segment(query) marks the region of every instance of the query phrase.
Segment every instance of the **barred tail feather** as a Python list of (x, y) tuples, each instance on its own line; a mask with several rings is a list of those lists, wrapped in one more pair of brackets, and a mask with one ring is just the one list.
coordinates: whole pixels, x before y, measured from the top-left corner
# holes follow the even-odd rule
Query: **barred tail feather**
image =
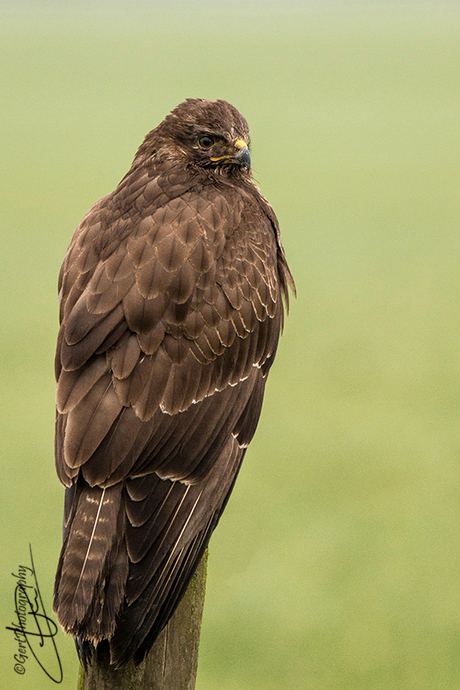
[(122, 483), (114, 486), (106, 488), (84, 486), (78, 498), (78, 505), (71, 518), (67, 530), (67, 535), (62, 548), (56, 581), (53, 607), (64, 630), (85, 639), (99, 640), (111, 636), (115, 627), (115, 616), (121, 604), (128, 572), (128, 561), (123, 536), (123, 521), (120, 511)]

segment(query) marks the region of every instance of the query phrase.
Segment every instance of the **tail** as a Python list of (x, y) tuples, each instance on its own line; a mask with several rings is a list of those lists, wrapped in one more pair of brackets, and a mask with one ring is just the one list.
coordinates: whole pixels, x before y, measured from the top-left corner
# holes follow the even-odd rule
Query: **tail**
[(231, 437), (215, 465), (203, 481), (191, 484), (160, 478), (156, 473), (130, 478), (111, 487), (89, 487), (82, 478), (66, 491), (64, 543), (56, 575), (54, 609), (64, 630), (76, 637), (77, 651), (85, 667), (93, 662), (94, 652), (110, 655), (110, 665), (120, 669), (132, 658), (136, 664), (140, 663), (176, 609), (195, 571), (232, 490), (245, 450)]
[(124, 523), (121, 508), (122, 483), (106, 488), (89, 486), (85, 483), (68, 490), (78, 494), (72, 496), (64, 542), (61, 552), (55, 583), (53, 608), (63, 629), (76, 637), (97, 642), (102, 639), (111, 637), (114, 631), (116, 615), (123, 600), (128, 572), (128, 559), (123, 535)]

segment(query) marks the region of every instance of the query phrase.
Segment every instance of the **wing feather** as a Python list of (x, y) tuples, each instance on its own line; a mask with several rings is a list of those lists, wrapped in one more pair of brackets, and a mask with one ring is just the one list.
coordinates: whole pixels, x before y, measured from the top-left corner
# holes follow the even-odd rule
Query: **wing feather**
[(123, 338), (121, 338), (118, 344), (107, 353), (107, 362), (111, 369), (114, 377), (120, 380), (125, 379), (130, 375), (140, 358), (141, 354), (141, 350), (137, 336), (129, 331), (126, 331)]
[(110, 374), (106, 374), (97, 381), (93, 387), (68, 414), (64, 445), (65, 462), (72, 468), (82, 466), (89, 459), (106, 435), (121, 410), (121, 406), (111, 382)]
[(59, 413), (64, 414), (68, 412), (76, 406), (89, 392), (101, 377), (108, 372), (108, 366), (104, 358), (97, 357), (93, 360), (88, 362), (82, 370), (63, 371), (59, 378), (59, 385), (57, 389), (57, 409)]

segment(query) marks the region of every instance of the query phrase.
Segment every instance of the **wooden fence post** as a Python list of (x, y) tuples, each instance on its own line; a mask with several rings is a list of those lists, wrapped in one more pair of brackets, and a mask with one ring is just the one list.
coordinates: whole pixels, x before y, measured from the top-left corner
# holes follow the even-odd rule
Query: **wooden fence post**
[(115, 670), (108, 664), (108, 658), (93, 663), (86, 673), (81, 666), (78, 681), (78, 690), (136, 690), (140, 687), (144, 690), (194, 690), (197, 672), (199, 644), (206, 582), (207, 555), (206, 551), (179, 606), (142, 663), (136, 667), (132, 661), (120, 670)]

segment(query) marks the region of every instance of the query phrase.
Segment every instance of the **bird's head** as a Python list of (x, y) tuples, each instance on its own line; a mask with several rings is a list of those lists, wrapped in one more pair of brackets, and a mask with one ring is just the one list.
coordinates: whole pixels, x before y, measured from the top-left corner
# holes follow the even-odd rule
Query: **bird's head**
[(136, 156), (135, 162), (151, 158), (155, 160), (181, 163), (192, 168), (199, 168), (227, 175), (239, 174), (250, 175), (251, 159), (249, 149), (249, 129), (248, 124), (235, 107), (223, 100), (211, 101), (203, 99), (188, 99), (179, 105), (164, 119), (162, 123), (147, 135)]

